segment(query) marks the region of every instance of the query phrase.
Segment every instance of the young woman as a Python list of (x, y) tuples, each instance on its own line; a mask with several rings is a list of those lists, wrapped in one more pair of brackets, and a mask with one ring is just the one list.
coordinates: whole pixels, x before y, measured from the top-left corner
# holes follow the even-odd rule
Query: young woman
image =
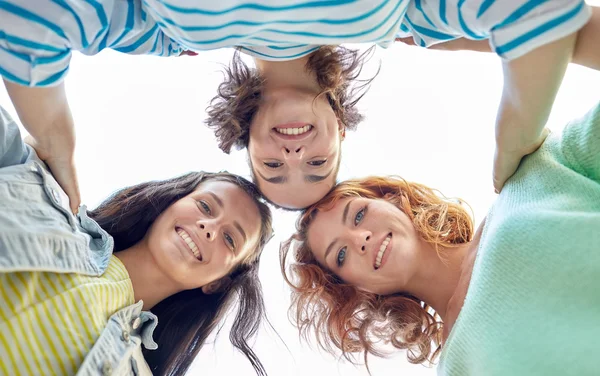
[[(338, 128), (344, 129), (343, 119), (329, 121), (336, 109), (313, 115), (309, 104), (327, 104), (330, 100), (318, 99), (318, 94), (327, 92), (328, 87), (302, 74), (306, 61), (293, 62), (317, 50), (320, 45), (336, 45), (342, 43), (379, 43), (387, 47), (398, 36), (412, 36), (418, 44), (425, 47), (456, 38), (489, 39), (495, 52), (504, 59), (505, 85), (496, 126), (497, 150), (494, 166), (494, 185), (499, 191), (504, 182), (515, 170), (522, 156), (534, 151), (545, 138), (544, 126), (573, 50), (577, 31), (589, 20), (590, 10), (583, 0), (516, 1), (432, 0), (325, 1), (321, 2), (287, 1), (283, 4), (264, 1), (233, 0), (214, 2), (199, 2), (195, 0), (165, 0), (84, 2), (72, 0), (44, 4), (42, 9), (36, 3), (13, 0), (2, 0), (0, 6), (0, 71), (23, 123), (33, 137), (30, 141), (50, 167), (70, 198), (72, 211), (77, 211), (79, 196), (73, 159), (75, 140), (73, 124), (62, 81), (67, 72), (72, 50), (91, 55), (107, 47), (126, 53), (178, 56), (188, 50), (202, 50), (235, 46), (263, 61), (263, 72), (272, 71), (274, 76), (265, 76), (265, 89), (274, 91), (264, 97), (260, 119), (252, 122), (261, 129), (251, 141), (261, 153), (249, 151), (257, 181), (270, 200), (281, 206), (297, 208), (313, 203), (333, 185), (335, 164), (339, 161), (339, 155)], [(243, 139), (248, 132), (236, 117), (215, 127), (231, 127)], [(326, 156), (328, 161), (320, 166), (308, 164), (313, 159), (323, 162)], [(231, 95), (233, 101), (244, 92), (234, 90)], [(300, 103), (286, 112), (286, 107), (293, 102)], [(326, 146), (308, 146), (322, 141)], [(325, 134), (324, 141), (314, 140)], [(275, 60), (292, 62), (278, 64)]]
[(230, 306), (238, 297), (241, 301), (230, 337), (233, 345), (245, 354), (259, 374), (265, 374), (263, 367), (247, 342), (256, 332), (265, 312), (257, 273), (260, 254), (272, 232), (270, 211), (266, 205), (258, 200), (259, 194), (253, 184), (237, 176), (226, 173), (191, 173), (169, 180), (148, 182), (120, 190), (89, 213), (83, 206), (76, 217), (69, 210), (66, 196), (33, 149), (22, 142), (17, 126), (3, 108), (0, 112), (0, 354), (0, 373), (8, 375), (62, 374), (145, 375), (183, 375), (212, 330), (223, 320)]
[(348, 357), (353, 353), (382, 355), (382, 342), (407, 351), (408, 360), (413, 363), (433, 362), (440, 358), (438, 369), (441, 375), (580, 375), (598, 373), (598, 362), (588, 355), (600, 335), (600, 326), (594, 319), (600, 316), (600, 205), (600, 103), (584, 117), (569, 124), (561, 135), (550, 135), (540, 149), (527, 157), (508, 182), (479, 228), (475, 231), (470, 217), (460, 201), (448, 199), (426, 186), (391, 177), (374, 177), (343, 182), (318, 203), (310, 207), (299, 220), (295, 239), (301, 243), (291, 256), (294, 262), (288, 270), (286, 262), (292, 239), (281, 247), (281, 268), (293, 289), (292, 312), (302, 334), (316, 333), (320, 346), (331, 352), (339, 349)]

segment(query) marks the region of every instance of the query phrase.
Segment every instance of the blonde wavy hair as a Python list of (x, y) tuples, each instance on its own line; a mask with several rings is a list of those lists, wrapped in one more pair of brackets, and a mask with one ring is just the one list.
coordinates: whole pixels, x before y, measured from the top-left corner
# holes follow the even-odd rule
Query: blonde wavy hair
[[(364, 353), (364, 361), (368, 368), (367, 354), (383, 357), (387, 354), (377, 345), (381, 343), (391, 344), (398, 349), (407, 350), (407, 358), (412, 364), (434, 363), (441, 351), (443, 324), (440, 317), (428, 304), (409, 294), (399, 293), (384, 296), (367, 292), (344, 282), (317, 262), (307, 241), (307, 233), (318, 212), (331, 210), (339, 200), (350, 197), (358, 197), (386, 200), (402, 210), (412, 221), (419, 235), (433, 246), (440, 257), (452, 247), (471, 241), (473, 234), (473, 220), (460, 200), (446, 198), (439, 192), (424, 185), (410, 182), (398, 177), (370, 177), (362, 179), (345, 181), (339, 184), (322, 199), (305, 210), (296, 223), (297, 233), (280, 246), (280, 266), (285, 279), (292, 289), (292, 301), (289, 314), (305, 340), (311, 333), (315, 334), (318, 345), (328, 353), (336, 354), (336, 349), (341, 350), (344, 357), (355, 364), (352, 354)], [(290, 252), (293, 242), (298, 242), (295, 252)], [(293, 261), (287, 266), (287, 258), (292, 253)]]

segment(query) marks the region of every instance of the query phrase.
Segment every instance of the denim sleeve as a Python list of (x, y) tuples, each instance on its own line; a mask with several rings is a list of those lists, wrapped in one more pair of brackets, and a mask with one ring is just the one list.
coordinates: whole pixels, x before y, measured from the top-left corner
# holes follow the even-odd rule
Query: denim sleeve
[(17, 124), (6, 110), (0, 106), (0, 168), (25, 163), (29, 155), (29, 149), (23, 141)]

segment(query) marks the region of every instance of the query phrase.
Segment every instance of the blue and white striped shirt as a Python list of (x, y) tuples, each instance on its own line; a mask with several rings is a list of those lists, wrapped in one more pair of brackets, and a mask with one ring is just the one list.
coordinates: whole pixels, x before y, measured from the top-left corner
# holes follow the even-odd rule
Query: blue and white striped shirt
[(348, 43), (376, 43), (386, 48), (398, 37), (412, 36), (418, 45), (425, 47), (455, 38), (488, 39), (495, 52), (503, 58), (514, 59), (540, 46), (561, 38), (581, 28), (589, 19), (592, 11), (582, 0), (276, 0), (69, 0), (0, 0), (0, 73), (5, 79), (29, 86), (49, 86), (59, 83), (67, 72), (72, 51), (93, 55), (107, 47), (124, 53), (175, 56), (188, 49), (197, 51), (237, 46), (245, 52), (262, 59), (283, 60), (298, 58), (315, 50), (321, 45)]

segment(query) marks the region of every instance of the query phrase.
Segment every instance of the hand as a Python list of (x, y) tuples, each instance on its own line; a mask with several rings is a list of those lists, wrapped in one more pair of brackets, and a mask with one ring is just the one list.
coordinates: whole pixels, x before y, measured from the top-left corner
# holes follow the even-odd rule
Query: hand
[(402, 38), (395, 38), (395, 42), (400, 42), (407, 45), (416, 46), (416, 44), (414, 41), (413, 37), (404, 37)]
[(500, 193), (505, 183), (516, 171), (523, 157), (536, 151), (543, 143), (550, 133), (548, 128), (545, 127), (537, 141), (526, 149), (518, 150), (502, 150), (497, 147), (494, 158), (493, 177), (493, 182), (496, 193)]
[(57, 137), (53, 142), (43, 145), (30, 136), (26, 136), (24, 140), (29, 145), (34, 148), (38, 155), (49, 167), (54, 177), (65, 192), (69, 198), (70, 208), (73, 213), (77, 214), (81, 200), (76, 169), (74, 161), (74, 143), (68, 141), (61, 137)]
[(181, 52), (179, 56), (197, 56), (198, 54), (199, 53), (190, 50), (186, 50), (182, 52)]

